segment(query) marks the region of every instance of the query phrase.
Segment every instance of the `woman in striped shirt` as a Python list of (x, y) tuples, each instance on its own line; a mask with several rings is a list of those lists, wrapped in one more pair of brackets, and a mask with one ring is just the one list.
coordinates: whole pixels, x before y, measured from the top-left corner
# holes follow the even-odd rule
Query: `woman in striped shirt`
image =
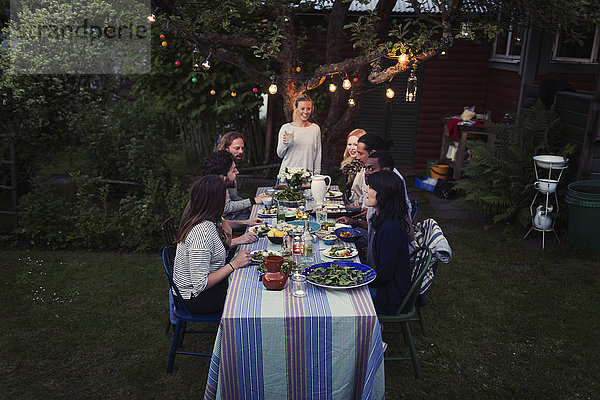
[(227, 244), (226, 236), (223, 229), (222, 216), (225, 204), (226, 188), (222, 178), (217, 175), (208, 175), (200, 178), (196, 183), (192, 191), (190, 202), (182, 217), (176, 239), (177, 247), (174, 265), (173, 278), (187, 306), (192, 313), (210, 313), (222, 311), (227, 291), (227, 277), (236, 269), (245, 267), (250, 263), (251, 257), (248, 250), (241, 250), (234, 259), (226, 264)]

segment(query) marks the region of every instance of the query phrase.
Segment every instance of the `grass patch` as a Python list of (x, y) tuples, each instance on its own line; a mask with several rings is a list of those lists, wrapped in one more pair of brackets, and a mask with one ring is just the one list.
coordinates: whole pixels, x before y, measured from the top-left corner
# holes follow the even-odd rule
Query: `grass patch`
[[(555, 399), (594, 398), (600, 390), (600, 352), (595, 344), (600, 327), (599, 256), (578, 255), (565, 246), (534, 250), (478, 225), (460, 221), (460, 231), (446, 233), (455, 253), (451, 264), (441, 266), (428, 295), (429, 305), (425, 308), (428, 336), (421, 335), (417, 324), (412, 327), (424, 377), (416, 380), (410, 362), (386, 362), (386, 399), (444, 398), (550, 398)], [(0, 302), (0, 318), (3, 328), (0, 332), (0, 383), (5, 398), (175, 398), (202, 397), (210, 361), (204, 358), (177, 356), (173, 375), (165, 372), (171, 336), (163, 334), (167, 316), (167, 286), (159, 255), (5, 250), (0, 261), (0, 284), (4, 290)], [(211, 351), (214, 337), (187, 335), (186, 347)], [(392, 351), (407, 354), (401, 335), (383, 334)], [(427, 201), (420, 201), (420, 217), (430, 215)], [(442, 227), (450, 222), (441, 220)]]

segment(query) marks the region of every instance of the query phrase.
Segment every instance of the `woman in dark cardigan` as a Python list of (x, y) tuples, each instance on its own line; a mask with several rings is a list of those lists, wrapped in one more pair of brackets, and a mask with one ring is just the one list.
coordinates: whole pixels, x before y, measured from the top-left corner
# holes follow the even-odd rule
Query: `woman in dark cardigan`
[(373, 299), (376, 311), (382, 314), (395, 314), (411, 285), (411, 275), (408, 248), (407, 209), (405, 199), (405, 188), (403, 182), (395, 173), (387, 171), (380, 171), (367, 176), (366, 205), (375, 209), (375, 214), (371, 217), (371, 222), (374, 232), (368, 243), (367, 262), (377, 271), (377, 278), (369, 285)]

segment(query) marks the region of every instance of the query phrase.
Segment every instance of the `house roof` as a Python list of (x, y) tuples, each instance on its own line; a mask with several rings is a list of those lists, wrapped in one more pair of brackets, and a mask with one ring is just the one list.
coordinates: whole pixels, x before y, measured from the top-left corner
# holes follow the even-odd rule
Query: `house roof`
[[(368, 4), (363, 4), (355, 0), (351, 5), (349, 11), (360, 12), (369, 11), (374, 9), (378, 2), (378, 0), (370, 0)], [(413, 13), (414, 11), (412, 6), (409, 1), (402, 0), (398, 0), (395, 5), (392, 12), (395, 13)], [(432, 12), (436, 13), (439, 12), (439, 8), (433, 4), (433, 0), (421, 0), (421, 11), (426, 12)]]

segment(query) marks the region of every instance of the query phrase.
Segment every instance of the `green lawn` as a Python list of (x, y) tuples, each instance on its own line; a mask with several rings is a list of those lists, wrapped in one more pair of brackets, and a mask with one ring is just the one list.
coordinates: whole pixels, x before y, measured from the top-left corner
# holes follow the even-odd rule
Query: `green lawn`
[[(440, 220), (442, 228), (451, 224), (460, 229), (446, 232), (455, 254), (451, 264), (441, 266), (429, 293), (429, 305), (424, 309), (429, 335), (422, 336), (417, 325), (413, 327), (423, 374), (422, 380), (415, 379), (410, 362), (386, 362), (386, 399), (538, 398), (577, 399), (595, 398), (600, 391), (600, 354), (598, 342), (600, 327), (600, 256), (577, 255), (566, 247), (532, 248), (470, 223)], [(4, 250), (0, 259), (0, 284), (3, 288), (0, 303), (0, 358), (0, 398), (61, 398), (78, 399), (101, 398), (198, 398), (202, 396), (207, 374), (208, 358), (178, 356), (172, 375), (165, 372), (171, 337), (164, 334), (167, 312), (167, 285), (158, 254), (132, 254)], [(188, 335), (186, 345), (211, 351), (213, 339)], [(389, 337), (383, 335), (391, 350), (405, 350), (401, 336)], [(427, 204), (420, 204), (420, 216), (426, 216), (431, 210)]]

